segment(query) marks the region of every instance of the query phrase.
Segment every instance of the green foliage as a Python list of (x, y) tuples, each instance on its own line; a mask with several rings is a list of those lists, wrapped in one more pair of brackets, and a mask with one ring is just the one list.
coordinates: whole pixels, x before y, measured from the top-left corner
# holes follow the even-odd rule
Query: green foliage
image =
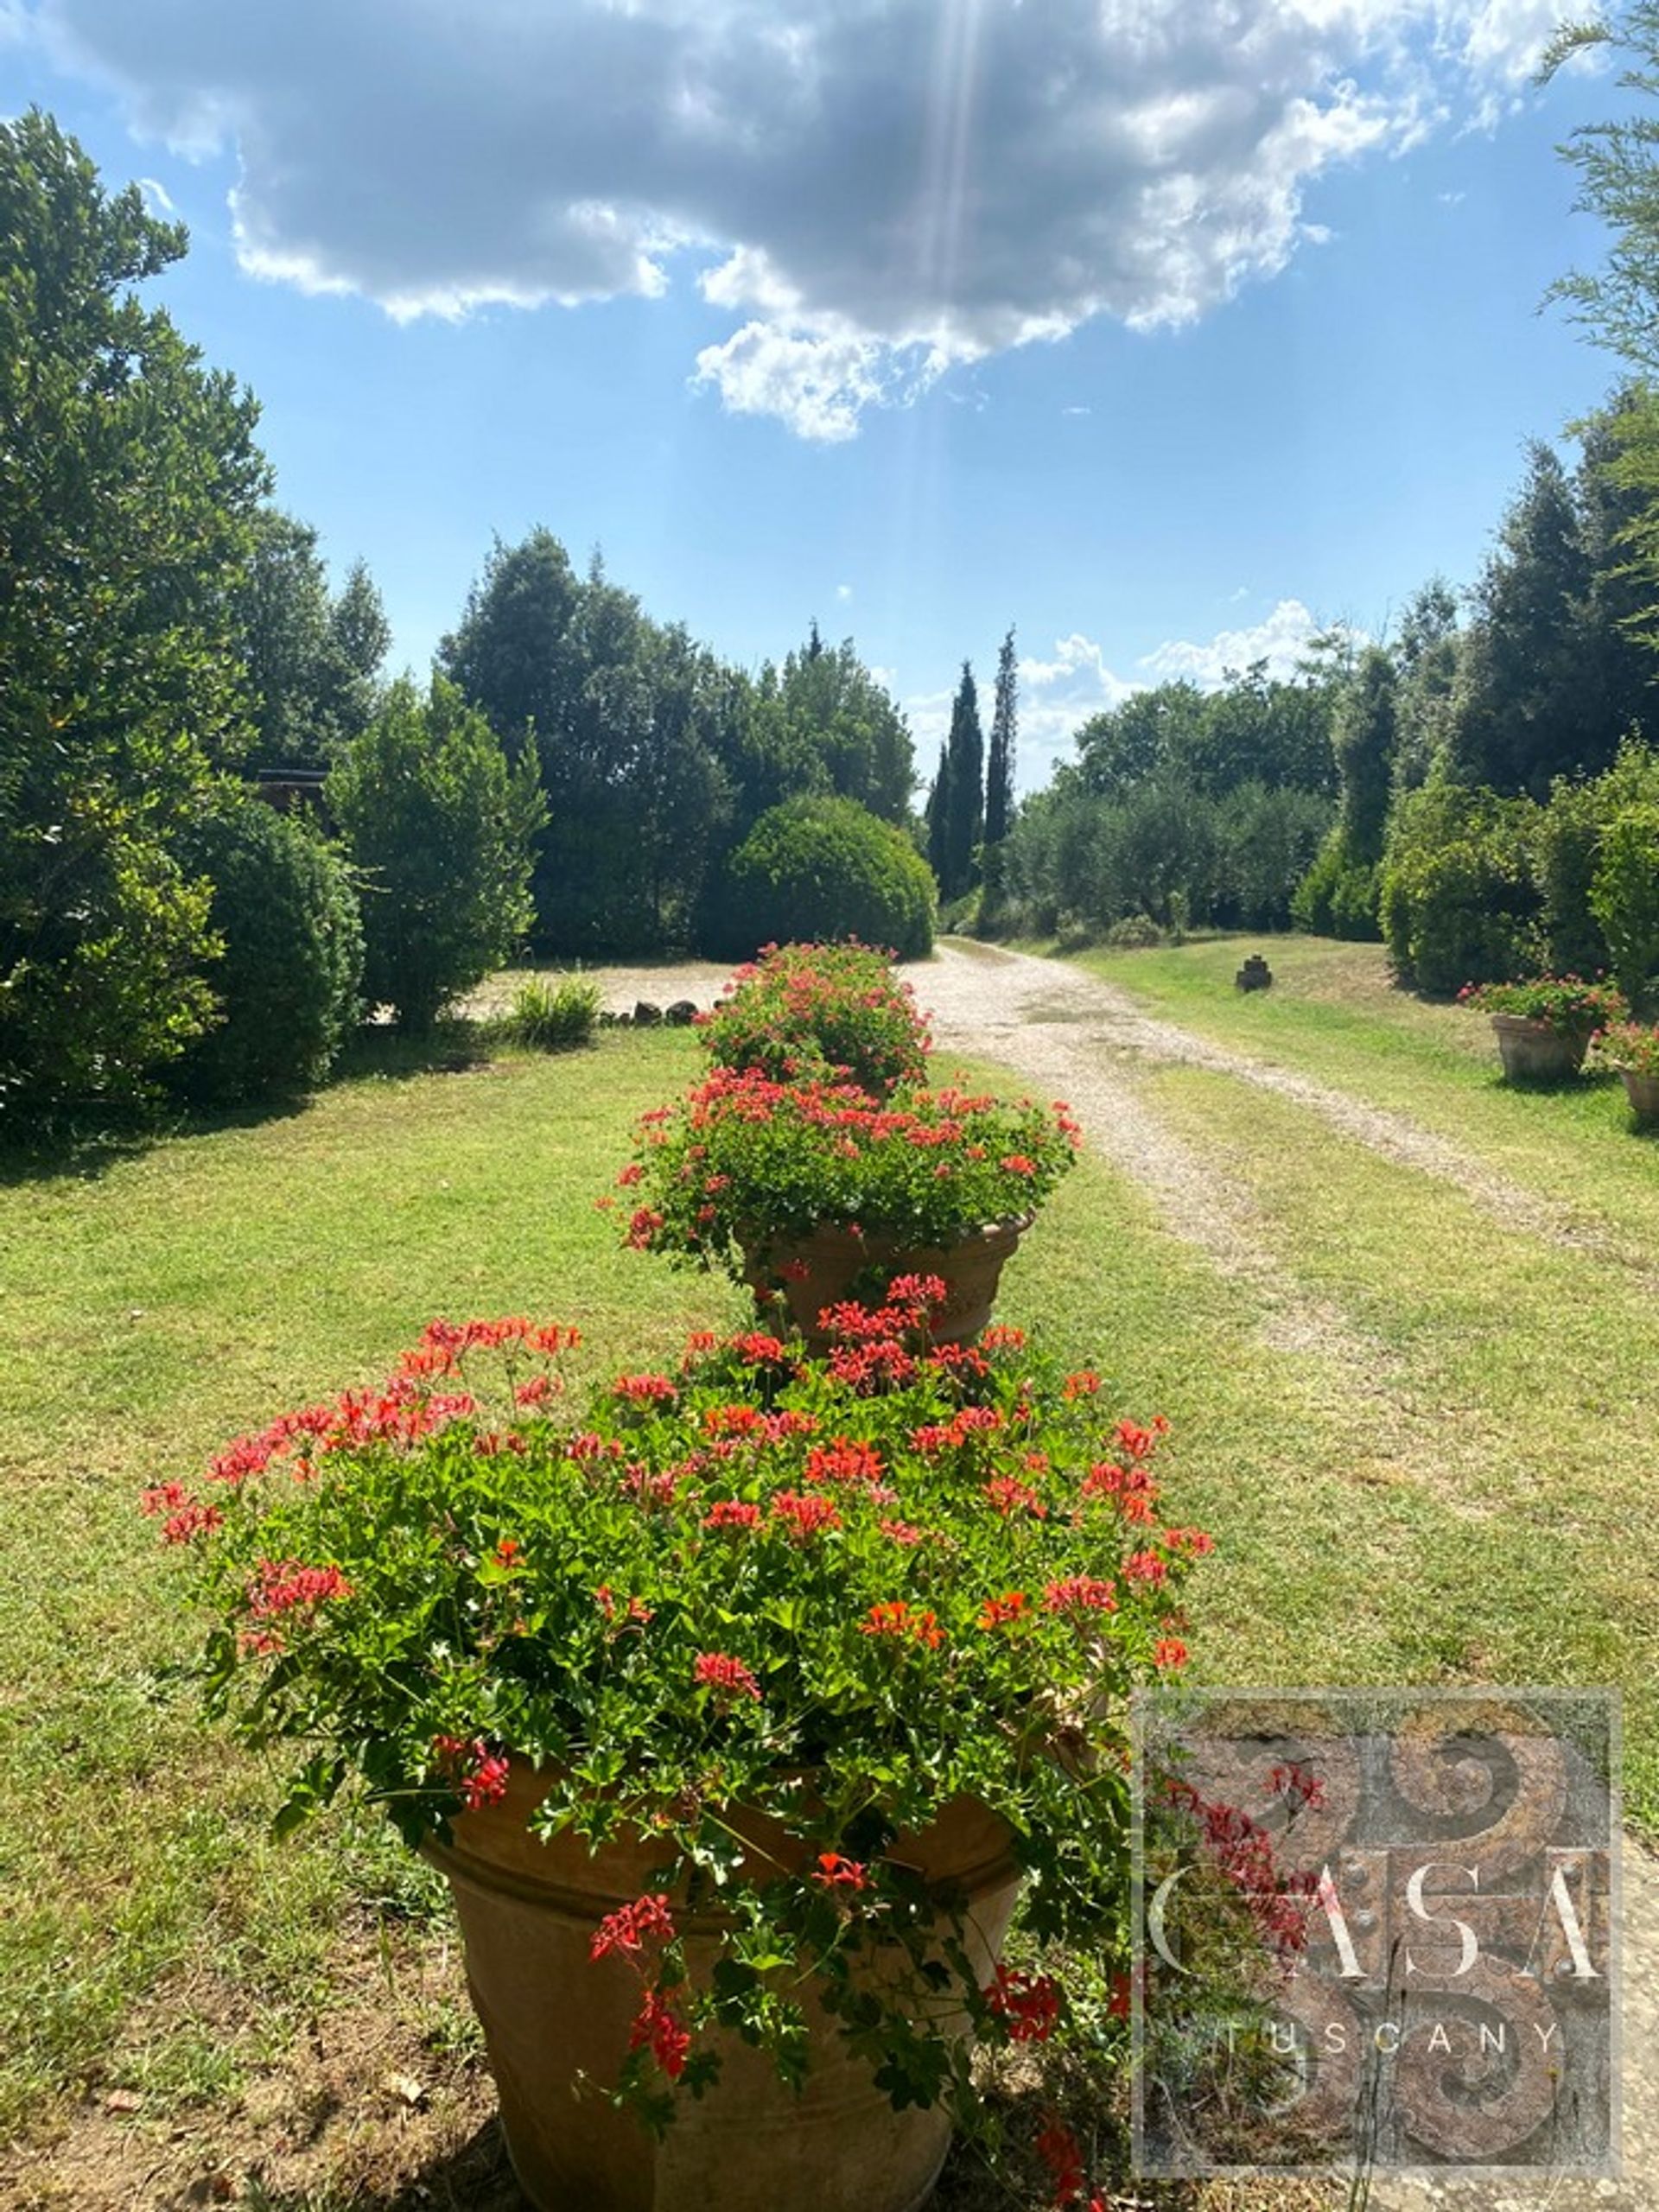
[(1007, 835), (1014, 817), (1014, 772), (1017, 748), (1018, 674), (1014, 630), (1010, 628), (1000, 649), (986, 777), (984, 842), (988, 849), (999, 846)]
[[(1598, 275), (1572, 274), (1554, 285), (1554, 296), (1568, 302), (1592, 336), (1646, 376), (1659, 367), (1659, 154), (1653, 117), (1639, 110), (1615, 121), (1577, 126), (1562, 152), (1580, 177), (1579, 208), (1598, 214), (1614, 233), (1612, 247)], [(1579, 51), (1605, 46), (1631, 60), (1617, 79), (1618, 89), (1652, 100), (1659, 80), (1659, 0), (1627, 0), (1617, 18), (1564, 25), (1545, 58), (1548, 74)]]
[[(716, 2030), (747, 2031), (787, 2070), (801, 2063), (801, 1992), (810, 1982), (900, 2106), (954, 2093), (974, 2117), (967, 2040), (1016, 2041), (1026, 1993), (1064, 2036), (1063, 1990), (1043, 1977), (1002, 1977), (989, 1997), (963, 1946), (962, 1897), (930, 1887), (903, 1845), (964, 1796), (1002, 1821), (1028, 1881), (1032, 1939), (1122, 1968), (1129, 1891), (1128, 1693), (1185, 1654), (1165, 1632), (1209, 1537), (1166, 1524), (1150, 1461), (1166, 1424), (1112, 1419), (1092, 1373), (1071, 1376), (1009, 1332), (970, 1365), (928, 1358), (931, 1285), (913, 1282), (845, 1352), (859, 1376), (760, 1334), (693, 1343), (674, 1376), (634, 1373), (567, 1398), (556, 1363), (573, 1332), (518, 1321), (432, 1324), (382, 1394), (356, 1393), (236, 1442), (197, 1495), (181, 1483), (155, 1486), (144, 1501), (188, 1554), (211, 1623), (199, 1669), (209, 1708), (254, 1748), (284, 1752), (291, 1784), (278, 1826), (315, 1814), (352, 1777), (416, 1844), (504, 1802), (546, 1836), (659, 1838), (662, 1888), (595, 1927), (594, 1955), (626, 1944), (666, 2014), (683, 2091), (704, 2087), (718, 2069)], [(720, 1884), (723, 1927), (712, 1962), (688, 1958), (672, 1914), (690, 1876)], [(621, 2082), (668, 2118), (661, 2076), (616, 2050)], [(785, 1858), (747, 1846), (734, 1809), (776, 1825)]]
[(839, 1074), (873, 1095), (884, 1096), (901, 1084), (924, 1078), (930, 1039), (910, 985), (897, 979), (886, 954), (858, 944), (795, 944), (766, 949), (759, 962), (741, 968), (702, 1026), (702, 1039), (715, 1065), (735, 1071), (753, 1068), (776, 1080)]
[(78, 146), (39, 111), (0, 124), (0, 1113), (133, 1096), (204, 1027), (213, 1004), (200, 970), (213, 952), (208, 887), (179, 863), (172, 844), (245, 747), (245, 703), (229, 608), (266, 472), (251, 437), (257, 409), (227, 377), (207, 372), (165, 313), (144, 308), (131, 289), (182, 257), (185, 232), (149, 216), (136, 186), (108, 196)]
[(636, 1194), (626, 1239), (632, 1246), (746, 1279), (753, 1255), (823, 1226), (899, 1236), (918, 1249), (949, 1247), (990, 1224), (1027, 1215), (1049, 1195), (1072, 1164), (1077, 1128), (1064, 1110), (942, 1090), (902, 1089), (882, 1099), (846, 1084), (811, 1081), (779, 1084), (752, 1069), (738, 1072), (721, 1069), (674, 1105), (645, 1116), (620, 1185)]
[(442, 1006), (505, 962), (532, 918), (529, 890), (532, 841), (547, 814), (531, 755), (511, 766), (490, 725), (439, 676), (424, 702), (407, 677), (392, 685), (380, 714), (331, 770), (326, 792), (365, 881), (365, 987), (370, 1001), (391, 1005), (402, 1028), (419, 1033), (430, 1028)]
[(391, 639), (380, 598), (363, 563), (354, 563), (338, 596), (331, 594), (315, 529), (271, 508), (257, 517), (252, 556), (233, 598), (240, 647), (247, 667), (259, 765), (324, 766), (366, 727), (377, 703), (378, 671)]
[(1416, 790), (1427, 781), (1435, 763), (1449, 753), (1452, 705), (1463, 639), (1459, 628), (1459, 596), (1444, 576), (1435, 575), (1414, 593), (1403, 611), (1393, 652), (1397, 672), (1394, 780), (1397, 792)]
[(1632, 1001), (1645, 1001), (1659, 964), (1659, 803), (1625, 806), (1612, 817), (1600, 840), (1590, 898), (1591, 909), (1604, 935), (1619, 983)]
[[(1593, 972), (1618, 963), (1593, 896), (1604, 852), (1614, 823), (1626, 812), (1646, 814), (1659, 807), (1659, 752), (1633, 741), (1625, 741), (1610, 770), (1590, 781), (1558, 780), (1539, 820), (1535, 848), (1537, 876), (1543, 903), (1543, 922), (1550, 963), (1558, 971)], [(1637, 856), (1633, 877), (1614, 897), (1632, 917), (1645, 893)], [(1642, 988), (1641, 979), (1626, 973), (1626, 988)], [(1627, 831), (1632, 854), (1639, 852), (1639, 840)]]
[(365, 944), (358, 897), (346, 862), (301, 817), (284, 815), (250, 794), (231, 792), (188, 834), (184, 849), (189, 861), (213, 887), (209, 923), (224, 944), (223, 957), (206, 974), (219, 1011), (215, 1026), (190, 1046), (176, 1071), (176, 1082), (193, 1096), (220, 1102), (247, 1100), (316, 1084), (327, 1077), (359, 1015)]
[(944, 900), (948, 902), (963, 897), (974, 886), (976, 853), (984, 824), (984, 742), (978, 709), (976, 689), (970, 665), (965, 662), (953, 705), (951, 722), (927, 810), (927, 854)]
[(1473, 616), (1460, 657), (1450, 715), (1449, 766), (1458, 781), (1507, 794), (1529, 794), (1541, 802), (1556, 776), (1595, 773), (1611, 760), (1621, 731), (1609, 715), (1605, 638), (1595, 627), (1595, 582), (1583, 514), (1573, 487), (1553, 450), (1536, 442), (1531, 449), (1528, 480), (1503, 519), (1497, 544), (1475, 591)]
[(1530, 861), (1540, 810), (1530, 802), (1443, 783), (1431, 785), (1402, 798), (1395, 816), (1382, 872), (1380, 912), (1384, 935), (1398, 978), (1431, 993), (1450, 993), (1465, 983), (1513, 976), (1533, 963), (1538, 901)]
[(1338, 696), (1332, 726), (1332, 741), (1341, 785), (1338, 824), (1345, 859), (1352, 868), (1370, 868), (1381, 859), (1391, 794), (1396, 738), (1396, 677), (1393, 660), (1382, 648), (1372, 645), (1361, 654), (1352, 679)]
[(1141, 912), (1123, 917), (1113, 923), (1105, 932), (1103, 942), (1114, 949), (1146, 950), (1163, 943), (1164, 932), (1150, 917)]
[(931, 951), (935, 909), (933, 877), (907, 836), (849, 799), (800, 798), (786, 802), (760, 817), (728, 865), (721, 908), (712, 931), (719, 949), (734, 957), (748, 957), (760, 944), (791, 939), (857, 938), (913, 959)]
[[(806, 646), (787, 654), (780, 672), (764, 671), (756, 702), (756, 717), (763, 725), (762, 741), (775, 758), (791, 762), (791, 789), (774, 791), (771, 803), (796, 792), (824, 792), (853, 799), (886, 820), (902, 825), (908, 818), (914, 774), (913, 748), (906, 723), (890, 695), (859, 659), (850, 639), (832, 648), (823, 644), (814, 623)], [(746, 830), (761, 808), (742, 810), (740, 825)]]
[[(1247, 782), (1224, 793), (1214, 804), (1212, 834), (1215, 855), (1206, 919), (1226, 926), (1281, 929), (1289, 925), (1294, 893), (1327, 830), (1332, 804), (1324, 795), (1288, 786), (1276, 788)], [(1187, 922), (1197, 910), (1187, 886), (1173, 885), (1164, 901), (1165, 916), (1172, 927), (1177, 926), (1177, 906), (1185, 901)]]
[(501, 734), (512, 754), (536, 753), (551, 817), (538, 847), (534, 886), (538, 943), (584, 956), (670, 950), (715, 931), (723, 861), (762, 815), (793, 796), (841, 794), (897, 823), (906, 821), (913, 770), (909, 732), (893, 701), (859, 661), (849, 641), (829, 650), (817, 636), (754, 680), (722, 664), (680, 626), (657, 623), (594, 563), (581, 579), (552, 533), (537, 528), (517, 546), (495, 545), (455, 632), (442, 642), (438, 663)]
[(512, 1041), (542, 1052), (559, 1051), (589, 1042), (601, 1011), (601, 994), (598, 983), (578, 974), (556, 977), (528, 977), (519, 982), (500, 1025), (502, 1034)]
[(1315, 934), (1362, 941), (1375, 941), (1382, 935), (1378, 918), (1379, 872), (1376, 867), (1353, 861), (1349, 856), (1340, 825), (1331, 832), (1293, 896), (1290, 911), (1297, 926)]

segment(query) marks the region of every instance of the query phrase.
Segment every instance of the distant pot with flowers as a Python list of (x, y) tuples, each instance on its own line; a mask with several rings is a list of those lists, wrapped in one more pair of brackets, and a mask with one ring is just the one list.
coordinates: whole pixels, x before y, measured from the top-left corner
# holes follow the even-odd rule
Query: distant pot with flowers
[[(387, 1386), (286, 1417), (222, 1453), (199, 1489), (163, 1483), (146, 1500), (192, 1561), (213, 1622), (202, 1666), (210, 1705), (255, 1746), (294, 1751), (284, 1824), (322, 1806), (349, 1778), (450, 1877), (515, 2165), (534, 2202), (630, 2212), (685, 2202), (756, 2212), (795, 2201), (822, 2212), (901, 2212), (927, 2194), (955, 2116), (975, 2113), (974, 2042), (1064, 2043), (1073, 2027), (1070, 1975), (1124, 1962), (1128, 1878), (1128, 1693), (1182, 1660), (1182, 1587), (1207, 1538), (1165, 1522), (1149, 1460), (1162, 1429), (1103, 1415), (1096, 1377), (1054, 1370), (1007, 1331), (970, 1350), (935, 1345), (927, 1325), (938, 1286), (918, 1282), (883, 1312), (854, 1311), (829, 1357), (804, 1360), (766, 1336), (696, 1339), (680, 1367), (567, 1395), (559, 1370), (574, 1334), (517, 1321), (432, 1325)], [(996, 1961), (1022, 1873), (1031, 1879), (1033, 1949), (1021, 1970)], [(503, 1382), (498, 1407), (478, 1370), (489, 1362)]]
[(814, 1350), (827, 1344), (819, 1313), (849, 1299), (880, 1302), (893, 1277), (924, 1271), (944, 1280), (948, 1298), (935, 1326), (941, 1340), (968, 1342), (987, 1325), (1001, 1268), (1040, 1205), (1071, 1165), (1080, 1134), (1067, 1109), (944, 1089), (905, 1088), (881, 1100), (849, 1084), (815, 1081), (781, 1084), (753, 1070), (719, 1070), (678, 1102), (643, 1116), (634, 1156), (619, 1179), (633, 1198), (626, 1237), (633, 1248), (703, 1267), (721, 1267), (765, 1297), (780, 1294)]
[(1592, 1036), (1601, 1027), (1627, 1019), (1629, 1006), (1614, 985), (1570, 976), (1464, 987), (1459, 1001), (1490, 1014), (1507, 1080), (1514, 1083), (1561, 1080), (1577, 1074), (1582, 1067)]
[(1659, 1027), (1648, 1027), (1631, 1022), (1617, 1022), (1598, 1033), (1593, 1041), (1597, 1060), (1619, 1071), (1631, 1109), (1637, 1119), (1645, 1122), (1659, 1120)]
[(891, 954), (855, 941), (767, 945), (753, 962), (737, 969), (712, 1011), (698, 1018), (703, 1042), (714, 1065), (736, 1071), (753, 1069), (779, 1082), (810, 1077), (851, 1082), (876, 1096), (886, 1096), (900, 1085), (925, 1082), (930, 1036), (910, 985), (896, 976)]

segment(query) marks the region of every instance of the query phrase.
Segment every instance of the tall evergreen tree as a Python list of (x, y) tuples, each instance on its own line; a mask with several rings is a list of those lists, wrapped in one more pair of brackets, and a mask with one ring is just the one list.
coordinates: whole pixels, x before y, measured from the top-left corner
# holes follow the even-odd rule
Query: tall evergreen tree
[(1339, 824), (1344, 855), (1350, 865), (1373, 866), (1381, 859), (1392, 787), (1393, 762), (1396, 739), (1396, 677), (1392, 658), (1382, 647), (1365, 647), (1348, 684), (1339, 696), (1332, 724), (1332, 743), (1341, 784)]
[(984, 816), (984, 740), (978, 709), (976, 689), (970, 664), (965, 661), (954, 703), (947, 747), (946, 802), (944, 809), (942, 893), (948, 899), (962, 896), (973, 884), (975, 849), (982, 836)]
[(1543, 799), (1556, 775), (1596, 772), (1611, 760), (1619, 732), (1607, 716), (1596, 653), (1586, 650), (1593, 634), (1592, 571), (1572, 485), (1552, 448), (1537, 442), (1531, 448), (1528, 479), (1501, 525), (1498, 543), (1474, 593), (1474, 617), (1460, 662), (1451, 718), (1450, 764), (1459, 782)]
[(948, 743), (942, 741), (938, 768), (925, 810), (926, 856), (938, 880), (943, 888), (949, 867), (948, 827), (950, 817), (950, 758)]
[(1011, 626), (1000, 649), (986, 781), (984, 841), (988, 849), (1001, 844), (1007, 835), (1014, 816), (1014, 768), (1017, 741), (1018, 683), (1014, 630)]

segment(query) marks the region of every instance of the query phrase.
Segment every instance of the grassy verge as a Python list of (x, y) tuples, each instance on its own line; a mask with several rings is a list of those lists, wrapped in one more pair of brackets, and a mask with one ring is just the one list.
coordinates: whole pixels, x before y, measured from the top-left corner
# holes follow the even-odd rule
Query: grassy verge
[[(1392, 986), (1382, 947), (1289, 936), (1220, 938), (1132, 952), (1094, 949), (1077, 956), (1076, 965), (1128, 993), (1143, 1010), (1217, 1043), (1402, 1113), (1477, 1154), (1491, 1166), (1617, 1231), (1659, 1249), (1659, 1135), (1636, 1130), (1618, 1077), (1608, 1073), (1550, 1091), (1517, 1090), (1503, 1084), (1488, 1020), (1455, 1004), (1424, 1001)], [(1268, 992), (1240, 994), (1232, 980), (1244, 952), (1263, 950), (1275, 977)]]

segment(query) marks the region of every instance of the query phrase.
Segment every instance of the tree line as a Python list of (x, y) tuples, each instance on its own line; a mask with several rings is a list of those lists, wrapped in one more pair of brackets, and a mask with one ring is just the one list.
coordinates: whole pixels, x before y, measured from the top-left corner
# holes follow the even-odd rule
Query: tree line
[[(549, 530), (492, 550), (426, 683), (384, 674), (391, 635), (378, 590), (360, 562), (334, 587), (311, 527), (276, 506), (251, 394), (203, 359), (139, 288), (185, 253), (185, 231), (151, 214), (137, 188), (109, 193), (76, 143), (39, 111), (0, 125), (0, 1114), (12, 1130), (68, 1109), (153, 1097), (160, 1088), (233, 1098), (321, 1079), (366, 1005), (418, 1029), (523, 943), (563, 958), (698, 947), (743, 952), (814, 898), (917, 950), (931, 945), (934, 896), (912, 817), (913, 749), (905, 716), (853, 649), (818, 634), (752, 674), (652, 615), (594, 559), (582, 574)], [(321, 779), (324, 810), (279, 812), (253, 795), (260, 768)]]

